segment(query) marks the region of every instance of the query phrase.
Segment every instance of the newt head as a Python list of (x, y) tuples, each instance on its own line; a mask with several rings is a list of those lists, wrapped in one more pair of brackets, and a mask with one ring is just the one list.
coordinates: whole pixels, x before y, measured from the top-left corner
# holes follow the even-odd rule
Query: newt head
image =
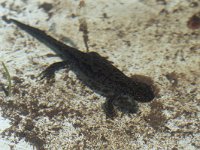
[(131, 94), (134, 100), (141, 102), (149, 102), (153, 100), (155, 96), (155, 95), (151, 86), (145, 83), (139, 82), (135, 82), (137, 83), (131, 85), (133, 86), (129, 88), (133, 89), (131, 90)]
[(137, 82), (133, 81), (132, 84), (130, 81), (129, 85), (124, 88), (124, 91), (120, 93), (120, 95), (113, 101), (113, 105), (114, 105), (120, 110), (124, 112), (131, 113), (136, 113), (138, 109), (138, 106), (136, 101), (141, 102), (149, 102), (154, 99), (155, 95), (151, 86), (146, 84), (147, 83)]

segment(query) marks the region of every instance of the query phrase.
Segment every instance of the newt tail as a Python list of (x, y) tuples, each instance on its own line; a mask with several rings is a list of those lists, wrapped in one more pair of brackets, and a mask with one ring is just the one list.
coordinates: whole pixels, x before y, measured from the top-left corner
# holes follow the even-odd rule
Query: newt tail
[(7, 19), (4, 15), (3, 20), (7, 22), (7, 23), (11, 23), (11, 22), (15, 24), (20, 28), (28, 33), (38, 40), (44, 44), (48, 47), (50, 48), (64, 60), (68, 59), (72, 59), (75, 56), (80, 56), (80, 54), (85, 54), (77, 49), (70, 46), (66, 45), (59, 41), (54, 38), (53, 38), (46, 33), (46, 32), (31, 26), (25, 24), (18, 21), (14, 19)]

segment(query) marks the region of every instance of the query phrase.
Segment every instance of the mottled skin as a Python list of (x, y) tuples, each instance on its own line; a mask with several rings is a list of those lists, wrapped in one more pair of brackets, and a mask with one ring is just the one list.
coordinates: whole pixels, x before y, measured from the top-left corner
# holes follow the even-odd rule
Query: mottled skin
[(33, 27), (24, 24), (16, 20), (12, 19), (8, 20), (4, 18), (5, 21), (15, 23), (19, 27), (49, 47), (63, 59), (63, 61), (55, 63), (51, 65), (42, 73), (44, 77), (50, 78), (54, 74), (56, 70), (66, 67), (70, 69), (75, 72), (78, 78), (86, 85), (96, 92), (108, 98), (103, 106), (105, 112), (108, 117), (112, 117), (115, 115), (114, 106), (123, 112), (134, 113), (137, 111), (137, 105), (136, 101), (149, 101), (154, 98), (154, 94), (150, 86), (144, 83), (139, 82), (135, 81), (129, 77), (128, 77), (122, 72), (114, 66), (106, 59), (95, 52), (90, 52), (86, 53), (82, 52), (77, 49), (64, 44), (60, 42), (52, 37), (48, 35), (43, 31)]

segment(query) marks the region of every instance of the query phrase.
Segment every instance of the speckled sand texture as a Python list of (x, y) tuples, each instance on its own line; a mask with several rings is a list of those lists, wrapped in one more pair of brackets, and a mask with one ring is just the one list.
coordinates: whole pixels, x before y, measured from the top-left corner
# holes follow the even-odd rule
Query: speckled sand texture
[(28, 146), (24, 149), (49, 149), (53, 150), (82, 149), (132, 150), (149, 150), (153, 149), (172, 150), (195, 150), (200, 149), (200, 28), (192, 29), (188, 21), (193, 15), (200, 13), (200, 0), (79, 0), (0, 0), (0, 17), (5, 15), (46, 31), (50, 35), (83, 51), (87, 51), (87, 44), (90, 51), (95, 51), (104, 56), (127, 75), (147, 76), (152, 80), (157, 92), (156, 98), (151, 103), (139, 103), (139, 113), (130, 115), (118, 113), (118, 117), (112, 120), (106, 118), (101, 106), (106, 99), (95, 93), (81, 83), (72, 71), (62, 70), (56, 73), (55, 82), (38, 81), (36, 77), (49, 65), (60, 60), (51, 50), (12, 24), (7, 24), (0, 18), (0, 60), (6, 64), (12, 78), (12, 97), (7, 97), (2, 87), (7, 87), (7, 81), (5, 72), (0, 64), (0, 106), (1, 116), (10, 120), (10, 126), (0, 131), (2, 135), (1, 140), (9, 148), (21, 149), (17, 142), (26, 141)]

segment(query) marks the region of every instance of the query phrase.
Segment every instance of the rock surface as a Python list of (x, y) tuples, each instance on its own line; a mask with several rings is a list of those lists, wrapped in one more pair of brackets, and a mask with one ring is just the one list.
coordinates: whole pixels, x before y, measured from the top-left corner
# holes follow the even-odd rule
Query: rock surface
[(92, 0), (59, 0), (55, 1), (51, 0), (8, 0), (0, 0), (0, 17), (5, 15), (41, 29), (64, 42), (84, 51), (95, 51), (104, 56), (122, 71), (129, 76), (148, 76), (153, 81), (158, 93), (156, 98), (151, 103), (139, 103), (140, 109), (137, 114), (129, 115), (118, 112), (118, 117), (112, 120), (106, 118), (101, 106), (105, 98), (95, 93), (86, 87), (78, 80), (73, 72), (64, 70), (57, 72), (55, 82), (37, 81), (36, 76), (50, 64), (59, 60), (51, 50), (11, 24), (7, 24), (0, 19), (0, 60), (6, 64), (12, 78), (12, 96), (7, 97), (2, 87), (8, 85), (4, 69), (0, 65), (0, 104), (1, 116), (10, 120), (10, 126), (0, 131), (2, 135), (2, 142), (6, 138), (11, 139), (13, 148), (20, 149), (14, 142), (25, 141), (31, 145), (25, 149), (142, 149), (178, 149), (193, 150), (200, 148), (200, 58), (200, 30), (196, 24), (195, 28), (191, 28), (191, 18), (199, 13), (200, 7), (200, 2), (196, 0), (185, 1), (179, 0), (151, 0), (147, 1), (139, 0), (100, 0), (96, 1)]

